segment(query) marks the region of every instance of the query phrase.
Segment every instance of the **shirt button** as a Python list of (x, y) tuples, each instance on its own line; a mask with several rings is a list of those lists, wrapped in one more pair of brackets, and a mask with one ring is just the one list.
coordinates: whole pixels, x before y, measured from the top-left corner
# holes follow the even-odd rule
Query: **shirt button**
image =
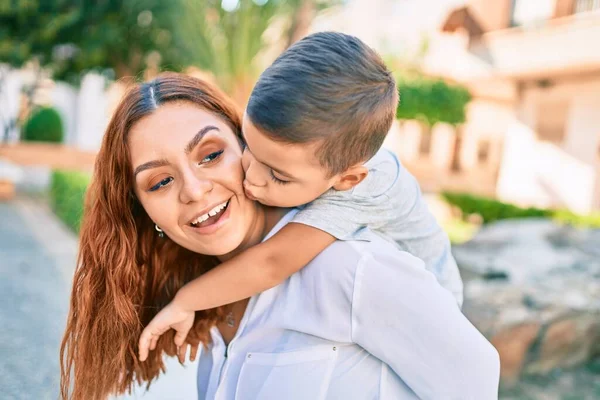
[(334, 345), (333, 350), (334, 351), (338, 350), (337, 349)]
[(247, 358), (251, 358), (251, 354), (249, 354), (248, 353)]

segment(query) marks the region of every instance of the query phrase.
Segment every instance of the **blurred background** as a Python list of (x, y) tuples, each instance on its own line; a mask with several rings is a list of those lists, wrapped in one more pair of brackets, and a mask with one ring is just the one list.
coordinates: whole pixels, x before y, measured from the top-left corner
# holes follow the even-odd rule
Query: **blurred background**
[[(0, 397), (8, 399), (55, 399), (58, 394), (58, 348), (64, 327), (77, 248), (77, 236), (83, 198), (107, 122), (127, 86), (167, 70), (180, 71), (215, 82), (243, 107), (260, 72), (291, 44), (313, 31), (334, 30), (356, 35), (380, 52), (397, 78), (401, 99), (396, 120), (385, 145), (397, 153), (410, 171), (417, 176), (432, 211), (449, 234), (465, 283), (465, 314), (497, 348), (502, 358), (502, 399), (600, 399), (600, 99), (600, 0), (78, 0), (5, 0), (0, 2), (0, 303)], [(130, 398), (189, 399), (195, 395), (195, 366), (180, 367), (170, 360), (167, 371), (146, 395), (140, 388)]]

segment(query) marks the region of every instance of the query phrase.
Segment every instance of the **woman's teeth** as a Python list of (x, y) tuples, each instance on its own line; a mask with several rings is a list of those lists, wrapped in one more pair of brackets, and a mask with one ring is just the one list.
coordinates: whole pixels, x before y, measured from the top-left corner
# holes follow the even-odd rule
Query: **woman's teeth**
[(197, 218), (197, 219), (190, 224), (194, 225), (197, 225), (202, 223), (203, 222), (216, 215), (221, 211), (227, 207), (228, 201), (216, 206), (212, 209), (206, 213)]

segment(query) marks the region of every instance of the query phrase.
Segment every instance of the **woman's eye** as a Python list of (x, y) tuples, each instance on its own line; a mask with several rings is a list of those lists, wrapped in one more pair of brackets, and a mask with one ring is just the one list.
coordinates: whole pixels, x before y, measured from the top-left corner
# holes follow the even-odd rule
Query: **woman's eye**
[(222, 154), (223, 154), (224, 150), (219, 150), (221, 151), (214, 152), (210, 154), (203, 158), (200, 162), (200, 164), (204, 164), (212, 162), (219, 158)]
[(169, 184), (173, 179), (172, 177), (169, 177), (165, 178), (155, 185), (150, 188), (149, 191), (152, 192), (157, 190)]

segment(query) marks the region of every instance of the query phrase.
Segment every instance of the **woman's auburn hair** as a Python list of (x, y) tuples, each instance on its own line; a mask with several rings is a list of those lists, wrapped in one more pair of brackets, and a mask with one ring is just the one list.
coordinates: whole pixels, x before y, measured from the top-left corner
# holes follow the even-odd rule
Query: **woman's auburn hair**
[[(161, 105), (170, 102), (188, 102), (221, 117), (241, 139), (241, 125), (240, 114), (234, 103), (216, 87), (194, 78), (180, 74), (166, 73), (152, 81), (133, 86), (121, 101), (107, 128), (95, 165), (93, 176), (86, 197), (80, 238), (78, 259), (74, 277), (67, 324), (60, 350), (61, 399), (104, 399), (111, 394), (130, 392), (134, 383), (149, 385), (164, 369), (163, 353), (173, 357), (177, 351), (172, 330), (161, 336), (155, 349), (144, 363), (137, 359), (137, 344), (142, 331), (159, 310), (168, 304), (182, 286), (216, 265), (216, 258), (197, 254), (185, 249), (166, 238), (159, 238), (149, 217), (134, 194), (134, 180), (127, 142), (127, 135), (133, 125)], [(224, 318), (225, 313), (222, 307), (196, 313), (194, 326), (187, 338), (187, 342), (196, 345), (210, 342), (209, 329)]]

